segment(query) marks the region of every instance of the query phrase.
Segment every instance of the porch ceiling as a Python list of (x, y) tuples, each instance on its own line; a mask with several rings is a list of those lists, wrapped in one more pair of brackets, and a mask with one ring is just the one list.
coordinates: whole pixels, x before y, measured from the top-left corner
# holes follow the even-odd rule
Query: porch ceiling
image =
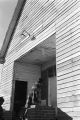
[(28, 63), (31, 64), (36, 64), (41, 65), (39, 64), (44, 64), (44, 62), (50, 61), (55, 58), (56, 52), (56, 45), (55, 41), (56, 43), (55, 36), (56, 35), (53, 35), (51, 36), (43, 42), (37, 46), (29, 52), (22, 57), (17, 60), (17, 61), (22, 62)]

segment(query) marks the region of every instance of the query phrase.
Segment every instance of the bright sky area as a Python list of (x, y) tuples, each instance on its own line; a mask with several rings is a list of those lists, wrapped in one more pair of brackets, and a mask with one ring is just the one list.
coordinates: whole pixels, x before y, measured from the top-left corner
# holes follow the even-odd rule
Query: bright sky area
[(0, 0), (0, 50), (2, 45), (2, 44), (4, 40), (5, 36), (7, 30), (12, 17), (14, 12), (14, 10), (16, 6), (18, 0)]
[[(17, 2), (19, 0), (0, 0), (0, 50), (3, 43), (7, 30), (12, 17), (14, 12), (15, 6), (16, 8)], [(1, 73), (2, 65), (0, 65), (0, 82), (1, 80)]]

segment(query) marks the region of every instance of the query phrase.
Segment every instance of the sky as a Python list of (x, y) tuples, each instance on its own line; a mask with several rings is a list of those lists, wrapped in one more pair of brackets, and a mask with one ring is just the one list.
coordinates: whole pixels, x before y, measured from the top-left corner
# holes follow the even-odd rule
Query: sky
[(8, 27), (13, 15), (15, 7), (16, 7), (17, 3), (18, 0), (0, 0), (0, 50), (3, 43), (5, 37)]

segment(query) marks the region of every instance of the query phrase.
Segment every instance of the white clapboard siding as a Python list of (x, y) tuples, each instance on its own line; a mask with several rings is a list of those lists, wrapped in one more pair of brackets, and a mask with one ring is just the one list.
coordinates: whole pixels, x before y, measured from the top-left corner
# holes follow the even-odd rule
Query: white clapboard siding
[[(77, 11), (78, 12), (80, 11), (79, 7), (80, 7), (80, 3), (79, 3), (80, 1), (79, 0), (74, 0), (72, 1), (72, 0), (68, 0), (68, 4), (71, 1), (73, 6), (71, 7), (71, 9), (68, 10), (68, 8), (67, 8), (67, 11), (64, 13), (64, 15), (61, 14), (58, 15), (58, 19), (57, 20), (58, 25), (61, 24), (62, 22), (64, 22), (64, 25), (60, 25), (60, 27), (62, 26), (65, 26), (66, 22), (65, 21), (65, 19), (68, 20), (69, 18), (73, 16), (74, 13)], [(62, 11), (59, 10), (59, 8), (57, 8), (58, 11), (63, 13), (62, 11), (64, 10), (65, 11), (65, 8), (63, 4), (62, 7), (60, 6), (58, 6), (62, 8)], [(66, 2), (67, 0), (64, 1), (66, 6)], [(75, 4), (76, 2), (77, 4)], [(60, 29), (59, 27), (58, 29)], [(61, 15), (59, 16), (59, 15)], [(71, 5), (71, 4), (70, 4)], [(57, 7), (57, 6), (56, 6)], [(63, 8), (64, 8), (64, 9)], [(75, 11), (75, 12), (74, 12)], [(73, 13), (74, 12), (74, 13)], [(61, 16), (61, 17), (60, 17)]]
[[(80, 69), (80, 64), (80, 60), (78, 61), (77, 62), (77, 63), (75, 63), (73, 62), (71, 67), (67, 69), (65, 69), (60, 72), (58, 72), (58, 77), (69, 73), (71, 72), (75, 72), (75, 71)], [(75, 65), (74, 66), (74, 64), (75, 64)], [(73, 67), (73, 68), (72, 69), (72, 67)], [(78, 63), (78, 62), (79, 62), (79, 63)]]
[(14, 63), (13, 63), (9, 64), (9, 65), (5, 67), (5, 64), (3, 67), (1, 79), (1, 86), (2, 92), (4, 99), (4, 101), (3, 108), (7, 110), (10, 110), (11, 96), (12, 87), (13, 73), (13, 69)]
[[(57, 98), (59, 99), (58, 104), (63, 103), (67, 103), (71, 101), (75, 101), (76, 99), (79, 100), (80, 100), (80, 95), (75, 96), (77, 95), (73, 96), (75, 95), (71, 96), (69, 96)], [(69, 109), (66, 110), (69, 111)], [(77, 98), (77, 96), (78, 96), (78, 97)]]
[[(62, 7), (61, 6), (59, 10), (58, 8), (58, 19), (59, 17), (58, 22), (60, 22), (62, 18), (63, 21), (62, 17), (62, 15), (64, 19), (66, 17), (79, 7), (79, 3), (78, 5), (79, 1), (77, 0), (78, 1), (74, 0), (67, 0), (69, 1), (65, 2), (64, 6), (63, 4)], [(62, 8), (62, 9), (61, 10), (61, 8)], [(61, 18), (60, 19), (60, 17), (61, 17)]]
[[(34, 12), (33, 13), (31, 16), (24, 21), (23, 20), (22, 27), (19, 27), (19, 31), (18, 32), (16, 36), (17, 28), (13, 38), (10, 49), (12, 49), (13, 51), (14, 47), (17, 47), (14, 45), (20, 44), (21, 38), (21, 34), (23, 30), (27, 30), (29, 33), (33, 34), (33, 33), (37, 35), (37, 33), (35, 33), (35, 29), (39, 27), (40, 25), (42, 30), (43, 30), (43, 29), (47, 23), (48, 23), (53, 20), (56, 14), (54, 16), (55, 10), (53, 6), (53, 4), (51, 4), (47, 6), (46, 6), (47, 3), (44, 2), (43, 6), (45, 3), (45, 6), (47, 7), (43, 8), (45, 7), (42, 8), (41, 4), (39, 8), (39, 1), (37, 4), (38, 4), (37, 9), (34, 7), (33, 11), (34, 11), (35, 8), (35, 11), (37, 12)], [(13, 41), (17, 40), (16, 41), (16, 42)], [(26, 14), (28, 13), (23, 13)], [(34, 5), (36, 6), (36, 4)], [(17, 25), (19, 26), (19, 24)], [(53, 18), (50, 18), (51, 17)]]
[[(12, 61), (16, 60), (18, 58), (40, 43), (41, 40), (44, 40), (48, 38), (55, 30), (56, 34), (56, 55), (57, 75), (57, 104), (59, 108), (60, 108), (68, 114), (73, 118), (75, 118), (72, 120), (80, 120), (80, 115), (79, 117), (80, 109), (80, 60), (80, 0), (56, 0), (52, 1), (46, 0), (27, 0), (25, 5), (21, 16), (15, 32), (9, 49), (6, 58), (6, 62), (4, 66), (5, 67), (3, 70), (4, 77), (2, 77), (3, 84), (2, 87), (5, 94), (4, 85), (8, 91), (7, 87), (9, 82), (9, 90), (11, 93), (10, 88), (11, 90), (12, 71), (13, 70), (11, 65), (12, 65)], [(24, 67), (20, 64), (18, 67), (18, 72), (16, 72), (15, 77), (16, 79), (25, 80), (26, 78), (26, 72), (24, 71)], [(30, 41), (30, 39), (28, 35), (24, 38), (23, 39), (21, 35), (23, 30), (27, 30), (31, 35), (35, 35), (37, 39), (34, 41)], [(36, 74), (37, 73), (37, 69), (30, 71), (32, 70), (30, 66), (29, 65), (28, 73), (27, 71), (28, 77), (35, 78), (36, 76), (32, 75), (35, 73)], [(32, 85), (33, 81), (31, 81), (30, 86)], [(39, 76), (39, 73), (37, 77), (36, 79), (37, 80)], [(6, 106), (7, 101), (4, 105), (6, 108)], [(8, 98), (9, 98), (6, 97), (6, 102)], [(32, 73), (30, 77), (30, 72)], [(8, 79), (9, 75), (11, 77)], [(9, 96), (10, 96), (10, 93), (9, 92)], [(7, 82), (6, 80), (7, 77)]]
[[(53, 24), (50, 26), (41, 33), (39, 33), (41, 34), (37, 36), (36, 40), (32, 41), (30, 41), (26, 44), (25, 42), (25, 45), (20, 49), (18, 49), (20, 50), (16, 52), (15, 50), (13, 55), (12, 53), (10, 56), (6, 57), (6, 65), (17, 59), (21, 56), (28, 52), (33, 48), (48, 38), (52, 35), (55, 34), (55, 24)], [(25, 37), (25, 39), (26, 39), (26, 38)], [(15, 53), (16, 53), (16, 54), (15, 55)]]
[(63, 79), (58, 80), (58, 83), (56, 83), (60, 85), (61, 84), (68, 83), (74, 80), (75, 81), (80, 79), (80, 74), (76, 74), (76, 75), (71, 76), (67, 78), (67, 77)]
[[(52, 22), (56, 22), (55, 21), (57, 18), (59, 23), (59, 19), (62, 18), (58, 15), (62, 14), (60, 15), (63, 16), (62, 12), (63, 13), (64, 10), (64, 15), (67, 15), (65, 13), (69, 14), (69, 10), (68, 9), (70, 5), (71, 7), (70, 6), (71, 15), (73, 11), (77, 9), (79, 5), (78, 2), (80, 2), (75, 0), (63, 1), (64, 0), (60, 1), (53, 1), (51, 2), (46, 0), (44, 1), (40, 0), (40, 1), (35, 0), (33, 3), (33, 0), (30, 1), (30, 0), (26, 2), (24, 9), (22, 13), (22, 15), (19, 22), (14, 35), (13, 38), (12, 42), (8, 51), (7, 57), (8, 56), (9, 58), (10, 53), (13, 57), (13, 53), (14, 54), (20, 50), (26, 43), (27, 45), (27, 41), (31, 40), (30, 39), (26, 39), (24, 42), (20, 42), (22, 41), (21, 34), (24, 29), (25, 29), (32, 34), (35, 33), (33, 34), (37, 36), (41, 30), (42, 32), (45, 26), (46, 25), (52, 21)], [(61, 13), (58, 12), (61, 11)], [(25, 17), (26, 15), (27, 17), (27, 18)], [(66, 8), (64, 7), (67, 6)], [(43, 8), (42, 6), (43, 4)], [(36, 33), (35, 31), (36, 29)], [(40, 29), (37, 29), (38, 28)]]
[(28, 89), (27, 94), (30, 92), (31, 92), (32, 85), (37, 81), (38, 81), (41, 76), (41, 71), (40, 66), (23, 63), (17, 62), (15, 64), (15, 75), (14, 73), (15, 80), (23, 81), (27, 81), (28, 82), (28, 86), (27, 91)]
[[(72, 26), (75, 21), (79, 20), (80, 13), (79, 9), (78, 12), (76, 8), (76, 12), (73, 13), (75, 14), (70, 14), (68, 18), (67, 16), (65, 20), (64, 18), (65, 22), (65, 26), (63, 27), (61, 24), (59, 29), (58, 27), (59, 32), (58, 30), (58, 32), (59, 34), (62, 30), (64, 33), (64, 30), (68, 29), (67, 30), (71, 28), (72, 28)], [(56, 40), (59, 42), (57, 44), (61, 43), (61, 41)], [(71, 21), (70, 17), (71, 19), (72, 17), (73, 21)], [(68, 24), (66, 24), (67, 21)], [(77, 13), (77, 14), (76, 15), (76, 13)], [(66, 21), (66, 19), (67, 19), (67, 20)]]
[(75, 57), (74, 59), (71, 59), (67, 61), (63, 62), (63, 64), (59, 63), (61, 64), (58, 64), (57, 68), (57, 72), (58, 72), (70, 69), (71, 69), (73, 65), (74, 66), (77, 67), (75, 66), (80, 65), (80, 56), (77, 56), (79, 57)]
[[(63, 16), (59, 18), (56, 22), (56, 28), (56, 43), (57, 63), (57, 101), (58, 107), (59, 107), (74, 119), (78, 117), (80, 120), (80, 114), (79, 116), (80, 110), (78, 107), (80, 107), (80, 56), (77, 56), (76, 58), (75, 54), (77, 54), (80, 50), (80, 9), (76, 10), (74, 7), (70, 8), (74, 10), (75, 11), (71, 14), (73, 15), (64, 15), (67, 16), (63, 19)], [(80, 4), (75, 3), (77, 7), (79, 5), (80, 7)], [(75, 56), (71, 58), (69, 57), (73, 55)], [(70, 3), (74, 4), (73, 1)], [(63, 14), (64, 12), (60, 13)], [(77, 107), (77, 109), (76, 110), (75, 108)], [(67, 14), (66, 11), (65, 14)], [(75, 1), (78, 2), (80, 1)], [(63, 20), (61, 21), (62, 18)], [(67, 3), (66, 5), (68, 5)], [(65, 59), (66, 57), (66, 61)], [(74, 112), (74, 108), (75, 110)], [(78, 109), (78, 113), (77, 110)], [(67, 9), (67, 6), (66, 7)], [(69, 7), (68, 8), (69, 10)]]
[[(72, 90), (75, 91), (80, 89), (80, 84), (75, 84), (77, 85), (69, 86), (71, 87), (68, 86), (64, 88), (60, 88), (57, 90), (61, 90), (57, 93), (66, 93), (72, 91)], [(75, 80), (75, 82), (76, 82), (76, 81)], [(69, 84), (69, 83), (68, 82), (68, 84)], [(63, 87), (63, 84), (62, 85)]]

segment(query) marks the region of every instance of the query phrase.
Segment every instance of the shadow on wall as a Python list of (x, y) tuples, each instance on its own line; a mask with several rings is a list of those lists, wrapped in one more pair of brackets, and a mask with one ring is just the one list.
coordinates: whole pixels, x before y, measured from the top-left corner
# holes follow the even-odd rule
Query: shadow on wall
[(62, 111), (60, 111), (62, 110), (58, 108), (57, 111), (57, 120), (73, 120), (73, 118), (72, 118), (64, 112)]

